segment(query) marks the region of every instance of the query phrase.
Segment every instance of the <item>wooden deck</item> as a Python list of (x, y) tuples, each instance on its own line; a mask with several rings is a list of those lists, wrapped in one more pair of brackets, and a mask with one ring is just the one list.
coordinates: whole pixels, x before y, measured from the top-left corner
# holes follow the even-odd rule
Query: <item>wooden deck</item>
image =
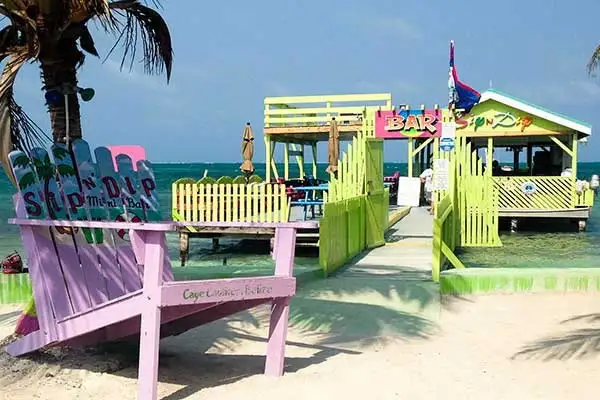
[[(328, 123), (323, 125), (307, 125), (285, 126), (264, 127), (264, 134), (270, 136), (273, 141), (277, 141), (296, 142), (300, 143), (305, 142), (324, 141), (328, 140), (330, 128)], [(340, 140), (351, 140), (359, 132), (364, 128), (362, 122), (353, 122), (355, 123), (342, 124), (338, 125), (338, 131), (340, 135)]]
[(310, 144), (322, 141), (327, 141), (332, 119), (336, 120), (341, 140), (349, 140), (364, 128), (363, 121), (367, 112), (373, 112), (377, 110), (390, 110), (392, 106), (391, 93), (332, 95), (277, 97), (267, 97), (264, 101), (264, 133), (268, 141), (275, 142), (284, 142), (302, 144)]
[(583, 220), (587, 220), (591, 214), (591, 207), (577, 207), (579, 208), (565, 209), (542, 210), (530, 209), (499, 209), (498, 214), (499, 217), (514, 218), (562, 218)]

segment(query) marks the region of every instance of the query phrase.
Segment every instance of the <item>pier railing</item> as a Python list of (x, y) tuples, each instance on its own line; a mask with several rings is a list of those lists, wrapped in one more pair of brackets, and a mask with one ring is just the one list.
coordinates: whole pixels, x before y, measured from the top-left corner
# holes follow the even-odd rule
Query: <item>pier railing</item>
[(172, 188), (172, 220), (183, 222), (287, 222), (289, 217), (289, 203), (284, 184), (188, 184), (173, 183)]
[(328, 193), (324, 208), (324, 215), (320, 222), (319, 249), (319, 259), (326, 275), (330, 274), (367, 248), (379, 246), (385, 244), (384, 233), (387, 227), (389, 203), (389, 191), (383, 187), (383, 143), (381, 139), (375, 139), (371, 137), (373, 115), (374, 111), (369, 111), (363, 123), (363, 128), (352, 140), (338, 162), (338, 174), (330, 174)]
[(498, 176), (493, 178), (494, 186), (498, 193), (498, 206), (499, 210), (511, 209), (550, 210), (558, 210), (575, 208), (576, 202), (576, 193), (573, 181), (570, 177), (548, 176), (538, 176), (506, 177)]
[(360, 196), (349, 199), (325, 203), (324, 216), (320, 222), (319, 249), (319, 262), (326, 276), (332, 273), (366, 248), (366, 196)]
[(373, 94), (329, 95), (311, 96), (267, 97), (264, 101), (264, 128), (311, 126), (327, 126), (334, 116), (339, 125), (354, 125), (361, 126), (364, 113), (369, 110), (383, 109), (387, 110), (392, 108), (392, 98), (390, 93)]
[(447, 260), (457, 268), (464, 267), (462, 263), (454, 253), (454, 251), (460, 242), (460, 218), (456, 210), (455, 205), (452, 200), (452, 195), (448, 192), (436, 206), (435, 210), (433, 234), (432, 279), (437, 282), (441, 271)]
[(595, 197), (595, 192), (593, 189), (589, 188), (585, 188), (579, 193), (577, 193), (576, 200), (576, 207), (591, 207), (594, 205)]

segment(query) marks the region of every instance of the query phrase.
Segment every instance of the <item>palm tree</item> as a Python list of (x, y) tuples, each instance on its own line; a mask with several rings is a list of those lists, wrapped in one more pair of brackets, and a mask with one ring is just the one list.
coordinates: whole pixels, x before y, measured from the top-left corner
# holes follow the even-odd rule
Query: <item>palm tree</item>
[[(46, 104), (51, 120), (52, 138), (55, 144), (82, 137), (78, 94), (87, 102), (94, 94), (93, 89), (83, 89), (78, 86), (77, 73), (85, 58), (84, 52), (99, 56), (88, 26), (92, 20), (105, 32), (116, 35), (116, 42), (109, 54), (120, 44), (124, 47), (121, 68), (128, 62), (130, 69), (139, 56), (147, 74), (165, 73), (168, 81), (171, 74), (173, 54), (170, 33), (166, 22), (158, 12), (136, 0), (0, 0), (0, 12), (7, 24), (0, 31), (0, 60), (6, 62), (0, 78), (0, 160), (8, 176), (15, 182), (8, 167), (8, 153), (16, 148), (27, 153), (34, 145), (41, 144), (47, 137), (16, 103), (13, 94), (13, 87), (17, 73), (26, 61), (38, 63), (41, 69), (42, 89), (45, 93)], [(141, 54), (135, 52), (140, 41)], [(160, 6), (157, 0), (151, 0), (155, 6)]]

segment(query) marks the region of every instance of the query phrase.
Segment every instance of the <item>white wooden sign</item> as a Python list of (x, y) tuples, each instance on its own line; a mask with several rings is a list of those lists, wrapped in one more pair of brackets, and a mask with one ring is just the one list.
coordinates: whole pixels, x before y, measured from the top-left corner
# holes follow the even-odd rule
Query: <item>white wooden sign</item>
[(444, 138), (448, 138), (455, 139), (456, 137), (456, 124), (453, 122), (446, 122), (442, 123), (442, 130), (441, 137)]
[(434, 190), (449, 190), (449, 160), (445, 159), (433, 159), (433, 171), (434, 171), (432, 184)]
[(402, 206), (409, 206), (418, 207), (420, 202), (421, 183), (420, 178), (400, 177), (398, 185), (397, 201), (397, 205)]

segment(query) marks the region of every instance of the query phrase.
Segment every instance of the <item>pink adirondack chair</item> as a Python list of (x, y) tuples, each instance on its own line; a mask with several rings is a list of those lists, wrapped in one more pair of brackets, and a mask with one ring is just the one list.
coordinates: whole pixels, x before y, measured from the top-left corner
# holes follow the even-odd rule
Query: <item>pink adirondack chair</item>
[(174, 280), (168, 256), (165, 232), (177, 231), (181, 224), (170, 222), (152, 222), (160, 220), (155, 181), (151, 166), (147, 161), (139, 160), (135, 172), (129, 155), (116, 156), (117, 172), (109, 149), (102, 147), (96, 149), (94, 162), (86, 142), (76, 139), (69, 150), (63, 145), (52, 146), (53, 164), (45, 149), (35, 148), (30, 159), (22, 152), (14, 151), (8, 156), (20, 191), (16, 197), (17, 217), (9, 222), (20, 226), (28, 263), (40, 329), (21, 338), (8, 346), (7, 351), (16, 357), (50, 345), (82, 345), (140, 335), (140, 349), (138, 399), (155, 400), (157, 395), (159, 337), (178, 334), (195, 327), (265, 303), (272, 303), (265, 369), (267, 375), (283, 374), (285, 340), (287, 333), (290, 297), (295, 294), (295, 279), (292, 274), (297, 228), (316, 228), (316, 223), (204, 223), (197, 226), (270, 227), (276, 230), (275, 244), (277, 248), (274, 275), (265, 277), (179, 281)]

